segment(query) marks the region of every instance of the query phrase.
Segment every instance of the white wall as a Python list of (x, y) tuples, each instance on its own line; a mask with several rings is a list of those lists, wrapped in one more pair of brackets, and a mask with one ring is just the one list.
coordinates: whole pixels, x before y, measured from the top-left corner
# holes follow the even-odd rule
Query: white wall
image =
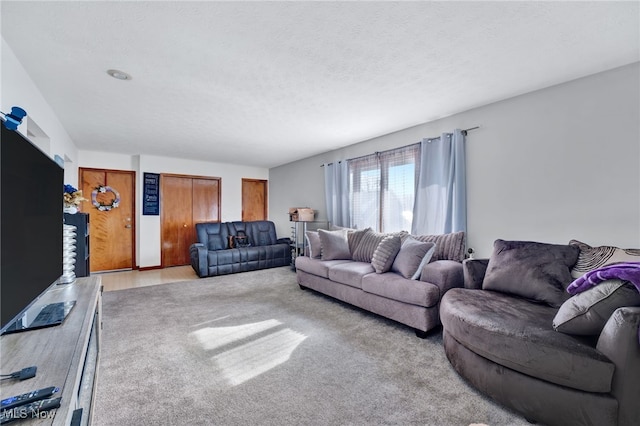
[(24, 109), (28, 115), (17, 130), (26, 136), (30, 120), (49, 137), (46, 146), (36, 143), (42, 150), (52, 158), (56, 155), (69, 160), (65, 166), (65, 183), (77, 186), (77, 148), (58, 119), (53, 110), (43, 97), (21, 64), (17, 59), (14, 52), (2, 37), (0, 48), (0, 111), (7, 113), (11, 111), (11, 107), (18, 106)]
[(308, 206), (318, 210), (317, 218), (326, 220), (322, 163), (346, 159), (408, 144), (458, 128), (481, 127), (469, 133), (467, 140), (468, 202), (468, 245), (475, 248), (478, 256), (487, 257), (491, 254), (493, 241), (498, 238), (528, 240), (565, 244), (571, 239), (578, 239), (592, 245), (615, 245), (625, 248), (640, 248), (640, 64), (630, 65), (506, 100), (370, 140), (341, 149), (271, 169), (270, 174), (270, 215), (276, 222), (278, 234), (288, 235), (291, 226), (284, 214), (289, 206)]
[(132, 170), (136, 172), (136, 242), (137, 264), (141, 267), (153, 267), (161, 265), (160, 216), (142, 216), (142, 183), (143, 173), (166, 173), (187, 175), (221, 177), (221, 221), (228, 221), (241, 220), (242, 212), (241, 182), (243, 178), (260, 179), (269, 180), (269, 173), (267, 169), (249, 166), (242, 166), (174, 158), (145, 155), (133, 156), (118, 154), (87, 151), (79, 151), (79, 162), (81, 167), (110, 169), (117, 170)]

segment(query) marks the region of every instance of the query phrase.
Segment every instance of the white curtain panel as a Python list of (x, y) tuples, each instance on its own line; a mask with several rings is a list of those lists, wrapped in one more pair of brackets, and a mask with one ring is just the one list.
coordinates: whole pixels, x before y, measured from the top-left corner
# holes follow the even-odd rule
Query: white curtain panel
[(457, 129), (452, 133), (443, 133), (440, 138), (424, 139), (421, 143), (421, 163), (413, 211), (412, 235), (434, 235), (460, 231), (466, 231), (466, 194), (465, 137), (461, 129)]

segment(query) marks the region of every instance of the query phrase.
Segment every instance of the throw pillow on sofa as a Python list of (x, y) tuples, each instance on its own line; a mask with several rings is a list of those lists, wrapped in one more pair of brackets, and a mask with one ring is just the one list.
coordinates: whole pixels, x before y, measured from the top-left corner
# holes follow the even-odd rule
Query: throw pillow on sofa
[(307, 241), (308, 253), (308, 257), (313, 258), (321, 258), (321, 243), (318, 231), (306, 231), (305, 237)]
[(507, 241), (499, 239), (494, 242), (494, 249), (489, 261), (482, 286), (483, 290), (493, 290), (511, 294), (546, 303), (554, 307), (560, 307), (570, 296), (565, 290), (572, 281), (570, 271), (578, 257), (579, 251), (577, 247), (569, 245), (558, 245), (526, 241)]
[(411, 237), (407, 237), (403, 243), (391, 267), (391, 271), (398, 273), (405, 278), (415, 280), (419, 279), (423, 266), (430, 261), (435, 250), (436, 245), (432, 242), (423, 242)]
[(390, 233), (379, 233), (368, 228), (363, 234), (356, 248), (352, 253), (352, 260), (362, 262), (370, 263), (376, 249), (382, 240), (386, 237), (392, 235), (398, 236), (401, 238), (409, 234), (405, 231)]
[(348, 244), (347, 235), (347, 230), (328, 231), (320, 229), (318, 233), (321, 244), (321, 260), (351, 259), (351, 255)]
[(367, 228), (359, 230), (349, 230), (347, 236), (350, 251), (352, 256), (363, 237), (369, 232), (373, 232), (371, 228), (367, 226)]
[(376, 232), (370, 229), (368, 229), (361, 237), (359, 242), (352, 254), (352, 260), (357, 261), (370, 263), (372, 259), (375, 250), (379, 244), (386, 235), (381, 233)]
[(640, 306), (640, 294), (635, 287), (627, 281), (616, 279), (611, 279), (600, 283), (595, 286), (573, 296), (562, 304), (553, 320), (553, 326), (556, 331), (570, 334), (583, 335), (599, 335), (614, 311), (620, 307), (629, 306)]
[(465, 235), (464, 231), (438, 235), (432, 235), (412, 236), (417, 240), (425, 242), (432, 242), (437, 246), (432, 258), (433, 261), (440, 260), (451, 260), (461, 262), (465, 259)]
[(623, 249), (612, 246), (602, 246), (594, 247), (576, 240), (571, 240), (568, 244), (579, 247), (580, 251), (578, 259), (571, 272), (572, 277), (575, 279), (579, 278), (586, 273), (610, 264), (622, 262), (640, 262), (640, 249)]
[(372, 257), (371, 263), (376, 273), (381, 274), (390, 270), (398, 252), (399, 252), (402, 244), (400, 236), (394, 235), (389, 235), (382, 239), (373, 254)]

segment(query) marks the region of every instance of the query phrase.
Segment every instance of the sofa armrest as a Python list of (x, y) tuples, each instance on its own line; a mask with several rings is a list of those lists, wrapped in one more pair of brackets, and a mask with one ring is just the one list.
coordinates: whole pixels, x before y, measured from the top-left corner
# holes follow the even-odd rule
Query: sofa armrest
[(628, 425), (635, 424), (640, 417), (640, 406), (638, 402), (640, 391), (640, 307), (623, 307), (617, 309), (608, 320), (597, 341), (597, 349), (614, 363), (615, 367), (612, 383), (611, 394), (618, 400), (618, 425)]
[(289, 238), (278, 238), (276, 242), (276, 244), (291, 244), (291, 239)]
[(489, 259), (465, 259), (462, 264), (463, 266), (464, 284), (464, 288), (473, 289), (482, 289), (482, 285), (485, 274), (489, 261)]
[(420, 277), (420, 281), (431, 283), (439, 287), (441, 297), (450, 289), (456, 287), (463, 287), (463, 270), (462, 265), (460, 262), (448, 260), (439, 260), (428, 263), (423, 268)]
[(204, 244), (200, 243), (195, 243), (190, 246), (190, 254), (191, 264), (193, 268), (196, 273), (200, 278), (208, 276), (208, 263), (207, 256), (208, 252), (207, 248)]

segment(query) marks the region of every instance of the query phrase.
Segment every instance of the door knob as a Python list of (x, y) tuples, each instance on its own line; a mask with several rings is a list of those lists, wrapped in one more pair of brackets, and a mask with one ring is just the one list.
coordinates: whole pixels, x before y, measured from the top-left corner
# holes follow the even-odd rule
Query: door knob
[(129, 228), (128, 229), (133, 227), (130, 225), (132, 224), (129, 224), (125, 225), (125, 228)]
[(183, 224), (183, 227), (186, 228), (187, 226), (187, 224)]

